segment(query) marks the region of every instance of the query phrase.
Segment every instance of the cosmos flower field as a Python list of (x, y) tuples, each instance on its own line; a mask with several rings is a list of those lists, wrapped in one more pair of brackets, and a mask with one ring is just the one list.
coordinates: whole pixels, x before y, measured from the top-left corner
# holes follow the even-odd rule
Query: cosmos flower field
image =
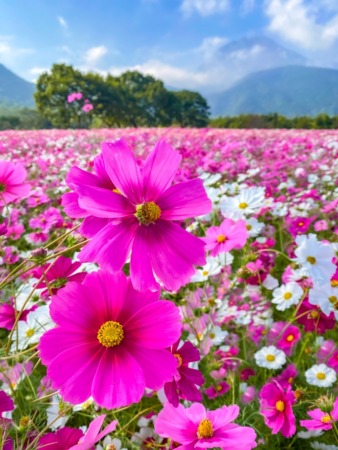
[(178, 449), (187, 450), (208, 448), (234, 450), (267, 449), (338, 449), (338, 397), (337, 391), (338, 349), (337, 327), (338, 313), (338, 132), (332, 131), (177, 129), (160, 129), (12, 131), (0, 132), (0, 448), (65, 450)]

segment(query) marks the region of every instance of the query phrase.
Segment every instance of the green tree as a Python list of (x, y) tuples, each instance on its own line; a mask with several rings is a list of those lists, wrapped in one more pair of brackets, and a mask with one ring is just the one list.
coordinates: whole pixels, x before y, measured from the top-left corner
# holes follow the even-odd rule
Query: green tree
[(68, 103), (67, 100), (68, 95), (73, 92), (82, 92), (84, 87), (84, 75), (80, 72), (72, 67), (64, 64), (54, 64), (50, 72), (41, 74), (36, 85), (35, 99), (38, 112), (44, 117), (51, 121), (52, 125), (58, 128), (63, 128), (75, 126), (79, 126), (79, 112), (74, 105)]
[(209, 117), (209, 107), (206, 101), (202, 95), (197, 92), (186, 90), (173, 92), (173, 93), (177, 100), (178, 104), (178, 112), (176, 118), (177, 122), (183, 127), (205, 127), (208, 125)]

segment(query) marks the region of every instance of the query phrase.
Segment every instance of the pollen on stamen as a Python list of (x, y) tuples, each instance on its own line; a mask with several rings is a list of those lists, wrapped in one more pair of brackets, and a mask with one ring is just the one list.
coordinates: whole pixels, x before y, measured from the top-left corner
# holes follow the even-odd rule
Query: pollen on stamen
[(198, 426), (197, 435), (199, 439), (210, 438), (213, 436), (213, 429), (212, 422), (208, 419), (203, 419)]
[(278, 402), (277, 400), (275, 407), (276, 405), (276, 408), (279, 412), (283, 412), (285, 408), (285, 405), (283, 401), (279, 400)]
[(155, 222), (160, 218), (161, 214), (161, 210), (160, 208), (155, 202), (151, 201), (152, 202), (146, 202), (142, 204), (136, 206), (136, 211), (135, 215), (141, 224), (146, 225), (148, 225)]
[(224, 235), (222, 234), (218, 236), (216, 240), (217, 240), (218, 243), (224, 243), (227, 239), (228, 238)]
[(123, 327), (119, 322), (111, 321), (107, 321), (102, 325), (98, 331), (97, 336), (98, 341), (105, 347), (108, 348), (117, 346), (121, 344), (124, 338), (124, 331)]
[(178, 363), (178, 367), (182, 367), (181, 366), (183, 362), (183, 360), (180, 354), (176, 353), (175, 352), (174, 357), (177, 359)]
[(313, 265), (316, 264), (316, 258), (312, 256), (308, 256), (310, 257), (307, 257), (307, 261), (311, 264)]

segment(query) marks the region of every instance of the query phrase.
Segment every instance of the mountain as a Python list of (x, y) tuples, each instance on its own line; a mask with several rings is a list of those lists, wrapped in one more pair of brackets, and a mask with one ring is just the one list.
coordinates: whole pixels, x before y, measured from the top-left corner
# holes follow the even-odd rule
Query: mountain
[(231, 116), (248, 113), (265, 114), (275, 112), (289, 117), (301, 115), (315, 116), (320, 113), (326, 113), (330, 115), (338, 115), (338, 70), (313, 67), (293, 66), (286, 66), (257, 72), (249, 75), (228, 90), (218, 95), (209, 96), (208, 100), (214, 116)]
[(34, 107), (34, 101), (33, 94), (35, 90), (35, 85), (21, 78), (5, 67), (4, 65), (0, 64), (0, 103), (7, 105), (16, 106), (25, 106)]
[(307, 61), (303, 56), (280, 45), (267, 37), (260, 36), (256, 37), (245, 37), (228, 43), (222, 46), (208, 56), (199, 67), (197, 72), (209, 74), (209, 84), (201, 89), (203, 94), (208, 94), (229, 88), (242, 78), (251, 73), (277, 67), (295, 65), (305, 65)]

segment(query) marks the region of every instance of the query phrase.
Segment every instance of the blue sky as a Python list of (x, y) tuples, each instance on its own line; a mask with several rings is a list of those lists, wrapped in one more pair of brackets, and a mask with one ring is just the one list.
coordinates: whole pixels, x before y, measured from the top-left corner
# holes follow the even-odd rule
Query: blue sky
[(162, 79), (170, 86), (198, 88), (211, 79), (206, 66), (213, 64), (218, 50), (228, 42), (246, 36), (266, 35), (285, 47), (305, 55), (311, 64), (338, 67), (338, 0), (58, 0), (54, 1), (38, 0), (0, 0), (0, 62), (26, 79), (33, 81), (43, 70), (47, 70), (55, 62), (64, 62), (72, 64), (80, 69), (116, 73), (132, 68), (147, 72)]

